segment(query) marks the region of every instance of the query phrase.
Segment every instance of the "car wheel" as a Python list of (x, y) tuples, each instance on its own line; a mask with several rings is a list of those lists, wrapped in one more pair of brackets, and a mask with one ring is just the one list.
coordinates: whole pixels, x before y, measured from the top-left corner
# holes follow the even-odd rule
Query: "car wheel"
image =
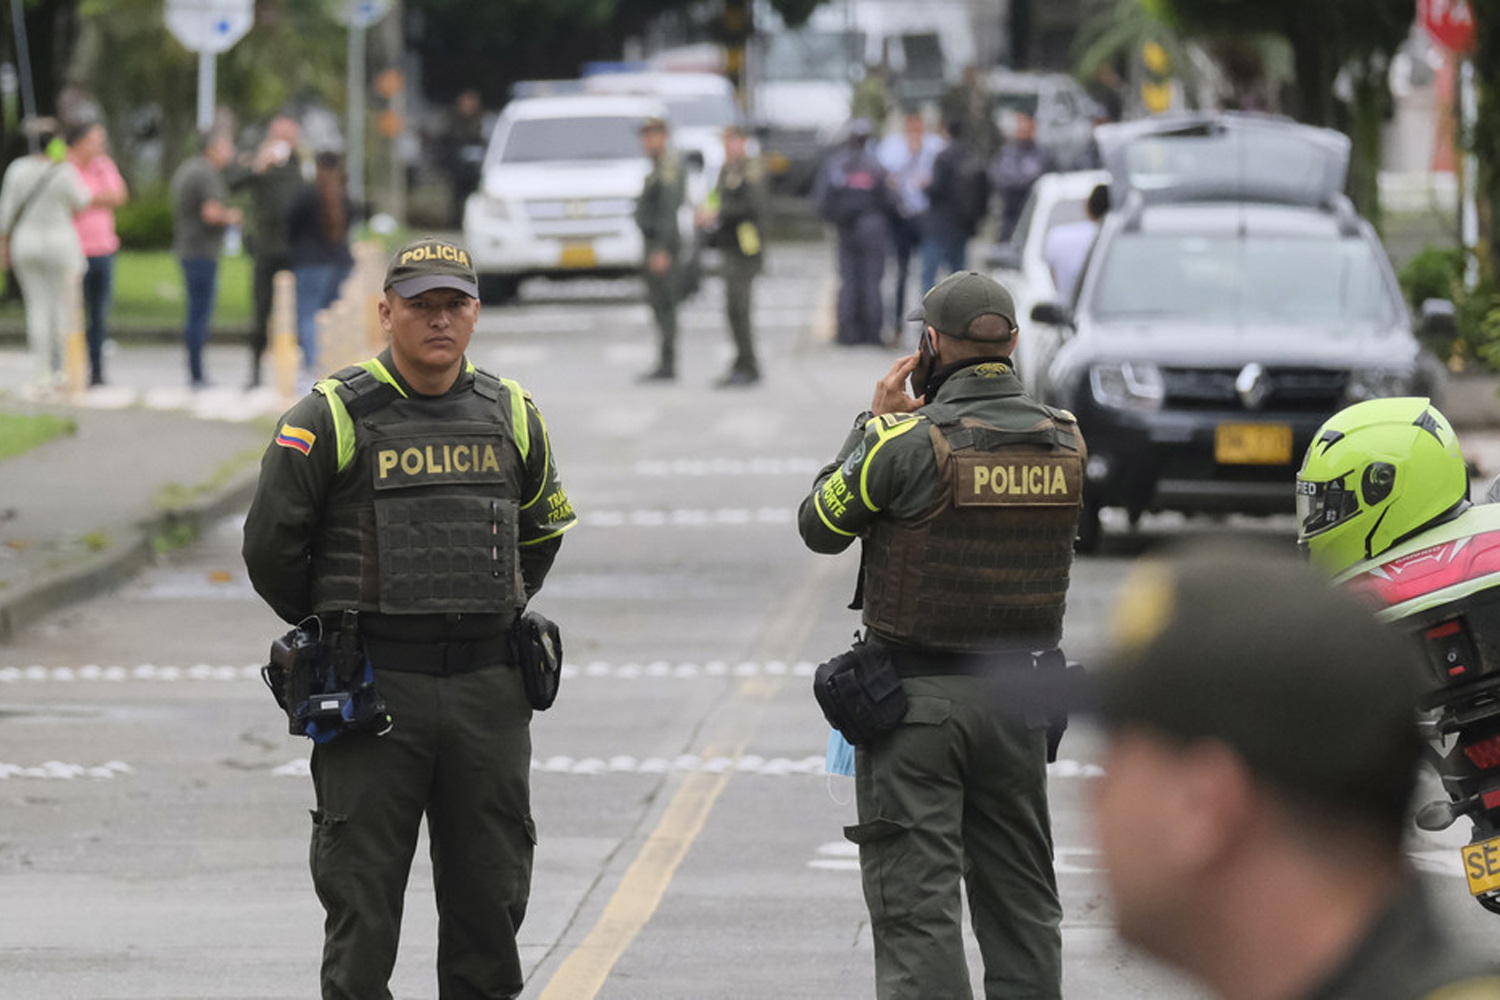
[(1074, 549), (1075, 553), (1088, 554), (1097, 552), (1102, 539), (1102, 527), (1100, 515), (1100, 509), (1098, 505), (1085, 500), (1080, 513)]
[(510, 275), (479, 274), (478, 279), (481, 303), (498, 306), (510, 301), (518, 294), (519, 279)]

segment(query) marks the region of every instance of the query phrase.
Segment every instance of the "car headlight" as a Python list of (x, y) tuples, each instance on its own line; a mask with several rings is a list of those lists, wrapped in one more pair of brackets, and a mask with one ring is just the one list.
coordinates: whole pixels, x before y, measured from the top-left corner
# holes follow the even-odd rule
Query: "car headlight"
[(484, 195), (479, 205), (484, 215), (492, 219), (501, 220), (507, 220), (510, 215), (505, 199)]
[(1410, 395), (1413, 387), (1412, 373), (1399, 369), (1372, 368), (1351, 370), (1344, 395), (1348, 404), (1372, 399)]
[(1153, 364), (1136, 362), (1096, 365), (1090, 369), (1089, 380), (1094, 400), (1102, 406), (1141, 411), (1154, 411), (1160, 408), (1165, 395), (1165, 386), (1160, 370)]

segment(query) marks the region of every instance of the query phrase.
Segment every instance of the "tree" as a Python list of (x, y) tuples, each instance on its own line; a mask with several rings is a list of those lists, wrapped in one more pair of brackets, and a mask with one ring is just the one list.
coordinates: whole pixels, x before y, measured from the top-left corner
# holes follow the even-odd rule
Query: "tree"
[[(1349, 190), (1358, 209), (1378, 223), (1379, 208), (1376, 183), (1381, 126), (1391, 109), (1387, 75), (1390, 60), (1409, 32), (1413, 17), (1413, 0), (1151, 0), (1162, 5), (1184, 31), (1206, 37), (1267, 34), (1283, 37), (1292, 48), (1295, 73), (1294, 115), (1308, 123), (1339, 128), (1349, 134), (1353, 145)], [(1347, 81), (1348, 102), (1339, 100), (1337, 82)]]

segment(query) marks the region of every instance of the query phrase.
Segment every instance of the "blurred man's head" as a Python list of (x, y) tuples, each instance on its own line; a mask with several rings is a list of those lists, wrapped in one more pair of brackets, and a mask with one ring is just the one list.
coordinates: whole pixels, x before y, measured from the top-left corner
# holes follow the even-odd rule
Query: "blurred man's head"
[(921, 112), (913, 110), (905, 113), (903, 120), (903, 132), (913, 150), (919, 148), (925, 137), (926, 129), (925, 119)]
[(1033, 116), (1025, 112), (1017, 112), (1014, 117), (1013, 131), (1012, 136), (1015, 140), (1025, 142), (1035, 140), (1036, 132), (1036, 122)]
[(279, 114), (272, 118), (268, 126), (267, 134), (268, 140), (288, 143), (291, 147), (296, 147), (300, 134), (300, 126), (297, 120), (289, 115)]
[(217, 128), (200, 135), (200, 141), (205, 158), (215, 167), (222, 168), (232, 159), (235, 153), (235, 147), (232, 137), (227, 129)]
[(659, 117), (649, 117), (642, 124), (639, 131), (642, 147), (648, 156), (654, 157), (662, 153), (666, 149), (668, 133), (666, 121)]
[(723, 143), (726, 159), (733, 161), (743, 159), (747, 153), (747, 139), (744, 129), (737, 125), (726, 126), (723, 132)]
[(1400, 846), (1421, 745), (1416, 722), (1420, 668), (1407, 643), (1289, 554), (1280, 558), (1241, 546), (1199, 546), (1176, 560), (1143, 564), (1125, 584), (1114, 618), (1115, 655), (1095, 677), (1097, 708), (1108, 735), (1105, 769), (1096, 797), (1098, 827), (1121, 936), (1190, 971), (1231, 932), (1242, 888), (1267, 872), (1302, 871), (1352, 887), (1393, 882), (1402, 870)]
[(1099, 184), (1092, 189), (1086, 201), (1086, 212), (1089, 219), (1096, 222), (1102, 220), (1109, 210), (1110, 206), (1110, 192), (1107, 184)]

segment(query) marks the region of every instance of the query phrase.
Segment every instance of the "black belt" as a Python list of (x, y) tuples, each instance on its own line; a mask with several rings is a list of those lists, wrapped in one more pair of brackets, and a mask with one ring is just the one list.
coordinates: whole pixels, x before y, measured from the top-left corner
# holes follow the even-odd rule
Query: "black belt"
[(365, 651), (376, 670), (418, 673), (439, 676), (467, 673), (481, 669), (510, 665), (511, 650), (508, 636), (452, 642), (404, 641), (378, 638), (366, 635), (361, 638)]
[(960, 675), (981, 676), (1018, 668), (1031, 669), (1036, 666), (1037, 655), (1026, 651), (983, 651), (969, 652), (923, 649), (884, 644), (897, 674), (903, 678)]

